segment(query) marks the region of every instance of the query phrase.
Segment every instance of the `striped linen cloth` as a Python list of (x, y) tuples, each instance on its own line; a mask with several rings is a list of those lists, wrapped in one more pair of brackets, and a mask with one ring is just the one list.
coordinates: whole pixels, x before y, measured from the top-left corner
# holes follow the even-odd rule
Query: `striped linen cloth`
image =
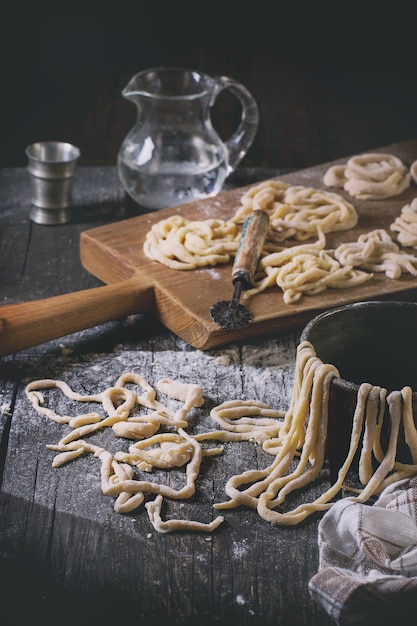
[(412, 623), (417, 625), (417, 477), (393, 483), (386, 488), (372, 506), (358, 503), (349, 497), (336, 502), (319, 523), (318, 538), (320, 558), (318, 571), (309, 582), (309, 594), (317, 601), (337, 624), (381, 624), (398, 617), (404, 626), (403, 616), (414, 612)]

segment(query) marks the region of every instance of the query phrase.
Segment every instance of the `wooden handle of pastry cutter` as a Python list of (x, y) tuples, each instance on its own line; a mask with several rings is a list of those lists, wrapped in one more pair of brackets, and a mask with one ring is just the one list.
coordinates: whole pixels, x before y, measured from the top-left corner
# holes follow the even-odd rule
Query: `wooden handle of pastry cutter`
[(246, 219), (244, 223), (238, 249), (234, 261), (232, 273), (232, 280), (234, 284), (238, 281), (242, 282), (245, 288), (249, 288), (252, 284), (255, 273), (265, 240), (269, 225), (269, 216), (265, 211), (259, 210), (254, 210)]

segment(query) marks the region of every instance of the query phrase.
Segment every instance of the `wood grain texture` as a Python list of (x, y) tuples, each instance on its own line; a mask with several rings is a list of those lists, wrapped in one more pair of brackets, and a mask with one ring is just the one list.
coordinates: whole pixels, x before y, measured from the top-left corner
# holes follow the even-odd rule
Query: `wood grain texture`
[[(377, 274), (363, 285), (348, 289), (330, 289), (314, 296), (304, 296), (296, 304), (286, 305), (279, 287), (271, 288), (244, 302), (252, 316), (251, 324), (242, 330), (225, 330), (210, 317), (210, 306), (220, 300), (230, 300), (232, 293), (231, 263), (187, 272), (172, 270), (161, 264), (147, 259), (143, 251), (143, 244), (147, 233), (154, 223), (171, 215), (180, 214), (190, 219), (231, 218), (240, 204), (241, 195), (252, 185), (247, 185), (223, 193), (214, 198), (141, 215), (82, 231), (80, 235), (80, 256), (82, 265), (96, 277), (112, 286), (70, 293), (55, 299), (23, 303), (0, 307), (0, 355), (6, 355), (64, 335), (130, 314), (152, 311), (161, 323), (195, 348), (207, 349), (244, 339), (292, 328), (299, 328), (320, 311), (351, 302), (382, 298), (411, 298), (417, 286), (416, 277), (404, 273), (399, 280), (391, 280), (384, 274)], [(342, 192), (356, 207), (359, 217), (358, 225), (349, 231), (330, 234), (326, 237), (326, 244), (329, 249), (342, 242), (355, 241), (360, 234), (376, 228), (389, 229), (390, 225), (401, 212), (401, 208), (415, 196), (415, 183), (400, 195), (385, 200), (357, 201)], [(328, 167), (340, 160), (281, 176), (280, 179), (292, 184), (324, 189), (323, 176)], [(417, 158), (417, 140), (384, 147), (378, 150), (398, 155), (408, 167)]]
[[(213, 624), (276, 624), (278, 617), (285, 624), (328, 624), (327, 620), (309, 597), (306, 584), (317, 568), (318, 551), (316, 539), (318, 518), (312, 519), (297, 530), (271, 527), (250, 510), (240, 509), (224, 512), (226, 522), (212, 537), (199, 533), (179, 533), (161, 536), (152, 529), (143, 506), (132, 514), (122, 515), (114, 513), (112, 500), (100, 492), (100, 462), (89, 455), (56, 470), (50, 466), (54, 455), (44, 445), (58, 441), (66, 428), (36, 414), (29, 406), (21, 384), (28, 378), (59, 376), (74, 388), (86, 393), (102, 389), (124, 371), (142, 373), (152, 385), (160, 376), (172, 376), (188, 382), (202, 382), (205, 392), (205, 405), (190, 415), (190, 432), (201, 432), (213, 427), (209, 414), (210, 407), (237, 395), (260, 398), (282, 408), (288, 405), (293, 372), (291, 365), (297, 341), (297, 336), (288, 335), (279, 341), (206, 353), (199, 351), (114, 351), (110, 354), (90, 354), (80, 361), (79, 354), (51, 358), (46, 356), (29, 365), (25, 358), (19, 359), (11, 369), (20, 381), (9, 434), (8, 449), (2, 487), (0, 518), (0, 544), (13, 554), (24, 555), (24, 562), (42, 564), (34, 580), (28, 578), (30, 568), (18, 573), (31, 595), (52, 575), (59, 590), (57, 598), (48, 597), (53, 610), (46, 623), (71, 623), (77, 610), (86, 625), (88, 615), (107, 624), (123, 615), (157, 624)], [(249, 467), (263, 467), (267, 461), (266, 455), (252, 443), (226, 444), (224, 455), (203, 461), (195, 496), (187, 501), (167, 501), (163, 509), (163, 518), (178, 517), (208, 521), (216, 516), (212, 503), (225, 499), (224, 484), (230, 475)], [(54, 405), (63, 414), (73, 414), (77, 407), (59, 393)], [(183, 481), (181, 470), (170, 477), (159, 471), (151, 480)], [(14, 605), (7, 615), (16, 615), (19, 625), (27, 607)], [(6, 589), (17, 583), (17, 574), (6, 570)], [(220, 366), (217, 361), (218, 356), (228, 356), (228, 365)], [(320, 492), (317, 484), (308, 494), (309, 499)], [(129, 442), (116, 442), (119, 449)]]
[[(28, 381), (50, 377), (64, 380), (82, 394), (97, 391), (114, 382), (122, 372), (130, 370), (141, 374), (152, 384), (164, 376), (203, 384), (205, 404), (190, 415), (190, 433), (211, 427), (210, 407), (232, 397), (263, 399), (279, 410), (288, 408), (292, 390), (296, 348), (300, 337), (297, 328), (235, 342), (202, 352), (165, 328), (152, 312), (124, 317), (47, 342), (0, 359), (0, 626), (26, 626), (29, 622), (52, 626), (135, 624), (189, 626), (331, 626), (332, 622), (308, 594), (308, 581), (318, 568), (317, 526), (321, 516), (313, 516), (296, 528), (274, 528), (260, 519), (254, 511), (242, 508), (225, 512), (226, 521), (213, 536), (183, 533), (161, 535), (153, 531), (143, 508), (129, 515), (115, 514), (112, 499), (100, 493), (99, 460), (87, 455), (61, 468), (52, 468), (53, 453), (45, 445), (56, 442), (67, 428), (34, 413), (23, 392)], [(28, 182), (23, 169), (0, 171), (0, 278), (2, 302), (13, 304), (99, 286), (101, 281), (80, 265), (79, 233), (104, 226), (125, 210), (125, 200), (118, 185), (115, 168), (80, 167), (73, 187), (77, 201), (77, 218), (71, 223), (50, 229), (29, 222)], [(165, 518), (179, 516), (207, 521), (216, 515), (211, 504), (224, 498), (224, 483), (231, 473), (255, 466), (261, 468), (266, 461), (264, 454), (252, 444), (227, 445), (223, 457), (204, 460), (195, 496), (186, 502), (168, 502), (162, 513)], [(55, 407), (68, 415), (80, 408), (58, 394)], [(320, 481), (298, 497), (310, 500), (323, 490)], [(263, 177), (259, 171), (239, 178), (239, 185), (252, 184)], [(327, 468), (319, 479), (328, 485)]]
[[(145, 280), (154, 286), (156, 313), (160, 321), (168, 328), (196, 348), (207, 349), (232, 341), (301, 326), (320, 311), (351, 302), (388, 297), (408, 297), (410, 292), (417, 288), (417, 279), (405, 273), (399, 280), (391, 280), (384, 274), (377, 274), (363, 285), (348, 289), (330, 289), (311, 297), (305, 295), (297, 304), (285, 305), (281, 290), (277, 287), (271, 288), (244, 302), (252, 315), (252, 323), (243, 330), (224, 330), (210, 318), (210, 306), (218, 300), (230, 300), (232, 294), (231, 263), (214, 268), (204, 268), (189, 272), (176, 271), (146, 258), (143, 251), (143, 243), (147, 233), (153, 224), (171, 215), (179, 214), (189, 219), (231, 218), (240, 204), (240, 198), (250, 185), (223, 193), (217, 197), (132, 218), (110, 226), (104, 226), (82, 233), (80, 241), (81, 260), (84, 267), (106, 283), (113, 283), (136, 275), (140, 281)], [(355, 241), (360, 234), (378, 228), (384, 228), (389, 232), (390, 225), (400, 213), (402, 207), (416, 196), (416, 188), (414, 183), (400, 195), (388, 199), (366, 201), (353, 199), (344, 191), (340, 192), (356, 207), (359, 217), (357, 226), (352, 230), (326, 235), (326, 246), (330, 249), (343, 242)], [(292, 184), (339, 192), (339, 190), (325, 187), (323, 177), (328, 167), (336, 163), (346, 162), (346, 159), (324, 164), (282, 176), (277, 178)], [(397, 155), (408, 167), (417, 157), (417, 141), (411, 141), (384, 147), (377, 150)]]
[[(58, 470), (51, 466), (53, 455), (45, 446), (64, 434), (61, 426), (34, 413), (22, 392), (28, 381), (46, 377), (62, 378), (83, 394), (103, 388), (127, 369), (140, 373), (152, 383), (164, 376), (203, 383), (206, 405), (192, 414), (190, 425), (192, 432), (212, 426), (208, 411), (215, 404), (233, 396), (262, 398), (285, 410), (291, 393), (297, 333), (286, 333), (204, 352), (196, 350), (176, 335), (166, 330), (152, 314), (139, 314), (98, 325), (0, 359), (0, 477), (0, 597), (2, 626), (23, 626), (31, 621), (53, 626), (126, 623), (179, 626), (277, 626), (330, 626), (330, 620), (308, 595), (307, 584), (318, 565), (317, 518), (294, 530), (276, 529), (261, 521), (253, 511), (242, 509), (228, 512), (226, 523), (210, 538), (200, 534), (159, 535), (152, 529), (143, 508), (127, 516), (114, 513), (112, 500), (100, 493), (98, 460), (87, 456)], [(89, 218), (51, 229), (29, 223), (28, 185), (24, 170), (0, 170), (3, 194), (0, 198), (0, 277), (3, 301), (15, 303), (98, 286), (99, 281), (81, 266), (78, 245), (80, 231), (108, 223), (109, 216), (101, 212), (100, 197), (118, 213), (124, 202), (112, 172), (101, 168), (79, 168), (74, 190), (78, 201), (88, 212)], [(185, 502), (169, 502), (163, 510), (163, 517), (178, 516), (208, 521), (216, 515), (211, 504), (224, 498), (224, 481), (230, 473), (251, 465), (260, 466), (266, 460), (252, 444), (227, 446), (224, 456), (204, 461), (195, 497)], [(55, 408), (68, 413), (78, 408), (60, 395)], [(227, 365), (218, 365), (218, 357), (226, 358)], [(247, 181), (263, 178), (259, 171)], [(25, 600), (16, 602), (16, 589)]]

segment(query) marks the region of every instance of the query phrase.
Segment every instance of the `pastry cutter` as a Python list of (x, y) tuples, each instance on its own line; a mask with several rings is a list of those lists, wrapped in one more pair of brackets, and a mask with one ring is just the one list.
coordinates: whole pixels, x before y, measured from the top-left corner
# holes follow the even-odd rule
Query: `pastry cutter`
[(246, 219), (243, 225), (241, 236), (232, 269), (232, 281), (234, 288), (232, 299), (228, 301), (219, 301), (210, 307), (210, 317), (223, 328), (230, 330), (239, 330), (244, 328), (251, 322), (251, 315), (248, 309), (239, 302), (242, 291), (251, 287), (266, 236), (269, 225), (269, 215), (263, 210), (254, 210)]

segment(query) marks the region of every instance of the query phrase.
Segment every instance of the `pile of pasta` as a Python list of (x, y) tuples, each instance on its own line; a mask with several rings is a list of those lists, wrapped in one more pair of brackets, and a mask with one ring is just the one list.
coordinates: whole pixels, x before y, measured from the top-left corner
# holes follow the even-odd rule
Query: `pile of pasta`
[[(63, 381), (48, 379), (33, 381), (26, 386), (26, 395), (37, 412), (65, 426), (67, 431), (58, 443), (46, 446), (57, 453), (51, 465), (59, 467), (86, 454), (91, 454), (101, 461), (101, 489), (103, 494), (115, 498), (114, 508), (117, 513), (131, 512), (144, 505), (151, 523), (157, 532), (190, 531), (212, 532), (222, 524), (224, 517), (220, 515), (208, 523), (184, 519), (162, 519), (161, 510), (164, 498), (178, 500), (190, 498), (195, 493), (203, 456), (216, 456), (222, 454), (223, 448), (205, 447), (208, 441), (235, 442), (248, 441), (262, 448), (274, 460), (262, 469), (248, 469), (241, 474), (230, 477), (224, 488), (229, 500), (213, 504), (216, 510), (246, 506), (257, 511), (261, 518), (273, 525), (296, 525), (313, 513), (328, 510), (338, 493), (346, 488), (345, 480), (356, 453), (360, 451), (359, 478), (363, 486), (352, 498), (363, 503), (394, 481), (415, 475), (417, 471), (417, 434), (412, 411), (412, 392), (410, 387), (387, 394), (387, 390), (365, 383), (359, 386), (348, 454), (338, 474), (337, 480), (316, 499), (291, 508), (286, 501), (291, 493), (305, 488), (315, 480), (325, 465), (325, 451), (327, 432), (329, 391), (332, 378), (340, 376), (335, 366), (320, 361), (309, 341), (298, 345), (294, 385), (289, 409), (285, 412), (275, 410), (259, 400), (228, 400), (210, 411), (215, 429), (194, 435), (189, 432), (187, 416), (192, 409), (200, 409), (205, 404), (201, 385), (161, 379), (154, 388), (141, 376), (131, 372), (123, 374), (112, 387), (94, 395), (82, 395), (74, 391)], [(104, 411), (63, 416), (48, 408), (43, 391), (57, 389), (76, 402), (98, 403)], [(112, 428), (115, 437), (134, 441), (127, 450), (112, 452), (91, 442), (91, 436), (104, 428)], [(177, 489), (164, 482), (148, 478), (155, 468), (167, 471), (184, 466), (185, 485)], [(403, 464), (396, 460), (398, 436), (401, 423), (412, 458), (412, 464)], [(386, 452), (382, 448), (380, 437), (386, 405), (390, 416), (390, 439)], [(182, 403), (181, 409), (174, 411), (157, 399), (157, 391)], [(139, 386), (139, 392), (132, 391), (128, 384)]]
[(194, 270), (199, 267), (210, 266), (228, 262), (236, 253), (241, 233), (236, 224), (218, 219), (211, 219), (199, 221), (191, 221), (179, 215), (174, 215), (155, 224), (147, 234), (144, 244), (144, 253), (149, 258), (176, 270)]
[(182, 270), (193, 270), (199, 267), (210, 266), (228, 262), (236, 253), (242, 230), (238, 225), (243, 223), (246, 217), (254, 210), (263, 210), (269, 215), (269, 226), (265, 251), (277, 250), (274, 243), (292, 239), (296, 241), (304, 241), (326, 233), (352, 229), (357, 224), (358, 216), (354, 206), (338, 194), (301, 186), (292, 186), (281, 181), (270, 180), (261, 183), (249, 189), (241, 198), (241, 206), (230, 220), (213, 219), (201, 220), (191, 220), (179, 215), (173, 215), (154, 224), (146, 236), (143, 248), (146, 256), (173, 269)]
[(252, 288), (243, 293), (243, 297), (247, 299), (273, 285), (277, 284), (283, 291), (285, 303), (290, 304), (297, 302), (303, 295), (314, 295), (328, 288), (346, 288), (358, 286), (368, 281), (377, 273), (384, 273), (389, 279), (397, 279), (405, 273), (417, 276), (417, 257), (401, 249), (384, 229), (376, 229), (359, 236), (356, 241), (341, 244), (333, 250), (326, 250), (324, 235), (315, 244), (303, 244), (265, 255), (260, 259)]
[[(275, 456), (274, 461), (267, 468), (248, 470), (240, 475), (229, 478), (225, 490), (231, 500), (215, 505), (216, 509), (232, 508), (243, 505), (256, 509), (260, 517), (273, 525), (295, 526), (313, 513), (328, 510), (341, 490), (357, 492), (350, 499), (363, 503), (392, 483), (415, 475), (417, 471), (417, 430), (414, 422), (412, 408), (412, 391), (410, 386), (388, 394), (386, 389), (366, 383), (359, 385), (356, 407), (353, 415), (351, 435), (348, 453), (338, 473), (337, 480), (314, 501), (300, 504), (292, 509), (285, 505), (287, 497), (296, 490), (304, 489), (318, 477), (325, 464), (325, 451), (327, 432), (329, 394), (331, 379), (340, 375), (333, 365), (323, 363), (317, 356), (312, 345), (305, 341), (298, 345), (296, 371), (293, 392), (290, 406), (284, 417), (279, 436), (264, 443), (264, 448)], [(404, 428), (405, 436), (412, 458), (412, 464), (404, 464), (396, 460), (398, 437), (401, 422)], [(364, 488), (353, 489), (344, 483), (358, 450), (360, 455), (359, 466), (359, 478)], [(386, 452), (382, 448), (380, 438), (386, 406), (389, 410), (390, 422), (390, 438)]]
[[(416, 274), (417, 258), (399, 248), (386, 231), (379, 229), (360, 235), (357, 241), (341, 244), (335, 249), (326, 249), (326, 233), (352, 229), (357, 223), (358, 218), (355, 208), (339, 195), (306, 187), (289, 185), (281, 181), (271, 180), (256, 185), (243, 194), (240, 207), (230, 221), (215, 219), (191, 221), (182, 216), (175, 215), (154, 224), (146, 236), (144, 251), (147, 257), (176, 270), (190, 270), (229, 262), (236, 254), (241, 234), (239, 226), (252, 211), (263, 210), (269, 215), (270, 223), (267, 237), (251, 288), (244, 292), (243, 298), (247, 299), (276, 284), (282, 291), (284, 302), (288, 304), (296, 303), (304, 296), (313, 296), (327, 289), (344, 289), (358, 286), (372, 279), (375, 273), (383, 271), (388, 278), (397, 279), (404, 273)], [(409, 247), (417, 243), (417, 205), (414, 201), (404, 207), (401, 214), (389, 228), (398, 232), (398, 243)], [(302, 243), (282, 247), (278, 242), (289, 239)]]
[(339, 194), (300, 185), (295, 186), (276, 180), (268, 180), (252, 187), (241, 196), (241, 206), (232, 218), (232, 222), (243, 223), (246, 217), (254, 210), (263, 210), (268, 214), (270, 226), (267, 236), (268, 241), (280, 242), (290, 239), (297, 241), (304, 241), (315, 237), (320, 233), (326, 233), (349, 230), (356, 226), (358, 219), (358, 215), (354, 206)]
[(330, 167), (324, 175), (324, 183), (328, 186), (342, 188), (352, 196), (361, 199), (382, 199), (398, 195), (410, 186), (412, 174), (400, 159), (392, 154), (376, 153), (364, 153), (350, 158), (345, 165), (335, 165)]
[(414, 198), (411, 202), (405, 205), (402, 209), (400, 214), (390, 226), (391, 230), (398, 233), (397, 238), (400, 244), (406, 247), (417, 247), (417, 198)]

